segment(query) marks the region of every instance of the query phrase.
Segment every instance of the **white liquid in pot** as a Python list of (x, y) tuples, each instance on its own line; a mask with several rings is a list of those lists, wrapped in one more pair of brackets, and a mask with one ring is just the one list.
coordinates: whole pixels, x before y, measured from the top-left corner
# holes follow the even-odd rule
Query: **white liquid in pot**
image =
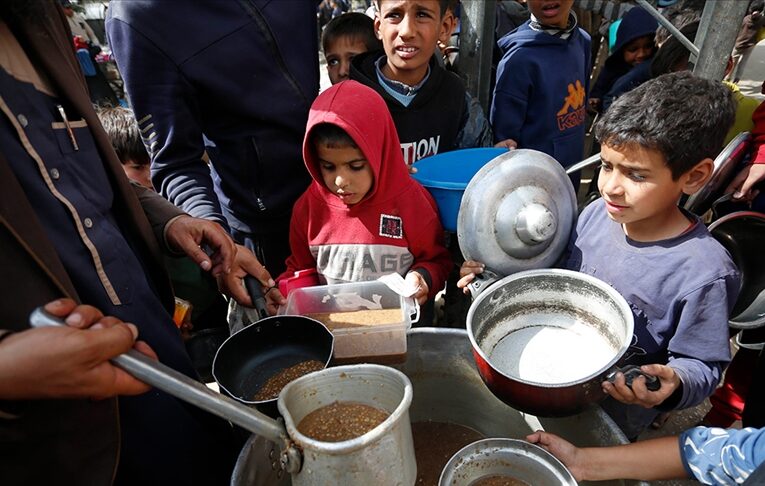
[(508, 376), (545, 384), (556, 384), (577, 381), (601, 370), (615, 355), (617, 349), (593, 328), (584, 324), (576, 323), (567, 327), (558, 327), (536, 326), (520, 329), (509, 334), (500, 340), (487, 356), (494, 367)]

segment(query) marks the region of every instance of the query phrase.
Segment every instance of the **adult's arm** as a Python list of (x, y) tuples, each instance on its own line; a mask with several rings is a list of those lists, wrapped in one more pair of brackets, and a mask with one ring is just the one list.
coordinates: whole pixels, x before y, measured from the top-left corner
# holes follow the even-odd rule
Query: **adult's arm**
[(117, 64), (123, 78), (152, 163), (152, 181), (160, 194), (192, 216), (216, 221), (227, 229), (227, 223), (222, 213), (220, 204), (214, 192), (209, 167), (202, 159), (204, 146), (199, 105), (197, 100), (200, 95), (182, 74), (179, 68), (161, 48), (133, 27), (116, 18), (109, 18), (106, 24), (107, 32)]
[(740, 484), (761, 464), (765, 461), (765, 429), (759, 429), (749, 428), (738, 430), (701, 427), (697, 427), (684, 432), (680, 437), (680, 446), (682, 450), (682, 460), (688, 474), (704, 484)]
[(726, 193), (733, 193), (734, 199), (752, 200), (758, 193), (754, 186), (765, 179), (765, 103), (761, 103), (753, 112), (752, 119), (754, 127), (751, 132), (752, 136), (752, 163), (743, 168), (736, 176), (726, 189)]

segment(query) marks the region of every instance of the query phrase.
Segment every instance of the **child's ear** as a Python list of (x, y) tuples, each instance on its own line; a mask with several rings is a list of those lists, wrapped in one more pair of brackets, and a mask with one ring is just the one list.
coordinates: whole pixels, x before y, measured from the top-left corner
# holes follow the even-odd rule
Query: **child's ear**
[(456, 18), (450, 8), (444, 14), (441, 23), (441, 30), (439, 34), (438, 40), (444, 44), (449, 45), (450, 38), (456, 26)]
[(377, 39), (382, 41), (382, 36), (380, 32), (380, 26), (381, 22), (380, 15), (379, 11), (376, 11), (374, 21), (374, 32)]
[(683, 191), (685, 194), (692, 195), (701, 189), (711, 177), (714, 170), (714, 161), (710, 158), (706, 158), (697, 164), (687, 172), (681, 176), (684, 179), (683, 184)]

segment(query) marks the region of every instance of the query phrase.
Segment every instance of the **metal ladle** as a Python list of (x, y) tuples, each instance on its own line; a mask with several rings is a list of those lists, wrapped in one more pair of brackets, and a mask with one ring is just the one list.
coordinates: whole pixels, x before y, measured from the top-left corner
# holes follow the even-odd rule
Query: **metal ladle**
[[(110, 360), (113, 364), (126, 371), (136, 378), (143, 382), (228, 421), (280, 445), (281, 450), (280, 461), (281, 466), (286, 472), (294, 474), (300, 471), (302, 462), (302, 455), (288, 435), (284, 424), (210, 389), (204, 385), (175, 370), (132, 349)], [(67, 326), (63, 320), (50, 314), (40, 307), (35, 309), (30, 316), (31, 327)]]

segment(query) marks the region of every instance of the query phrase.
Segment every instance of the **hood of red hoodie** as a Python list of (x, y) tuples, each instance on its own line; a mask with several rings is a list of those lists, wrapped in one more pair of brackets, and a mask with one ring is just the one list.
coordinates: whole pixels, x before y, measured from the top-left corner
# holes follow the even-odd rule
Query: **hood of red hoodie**
[[(306, 166), (313, 180), (310, 191), (332, 206), (351, 209), (361, 206), (367, 206), (385, 202), (397, 196), (411, 184), (417, 184), (410, 176), (402, 154), (399, 140), (395, 126), (386, 104), (382, 97), (372, 89), (355, 81), (349, 80), (335, 85), (320, 94), (311, 106), (303, 146), (303, 155)], [(347, 206), (324, 185), (319, 166), (315, 148), (310, 141), (313, 128), (320, 123), (329, 123), (339, 127), (349, 134), (364, 155), (372, 170), (374, 177), (372, 187), (360, 202), (352, 206)]]

